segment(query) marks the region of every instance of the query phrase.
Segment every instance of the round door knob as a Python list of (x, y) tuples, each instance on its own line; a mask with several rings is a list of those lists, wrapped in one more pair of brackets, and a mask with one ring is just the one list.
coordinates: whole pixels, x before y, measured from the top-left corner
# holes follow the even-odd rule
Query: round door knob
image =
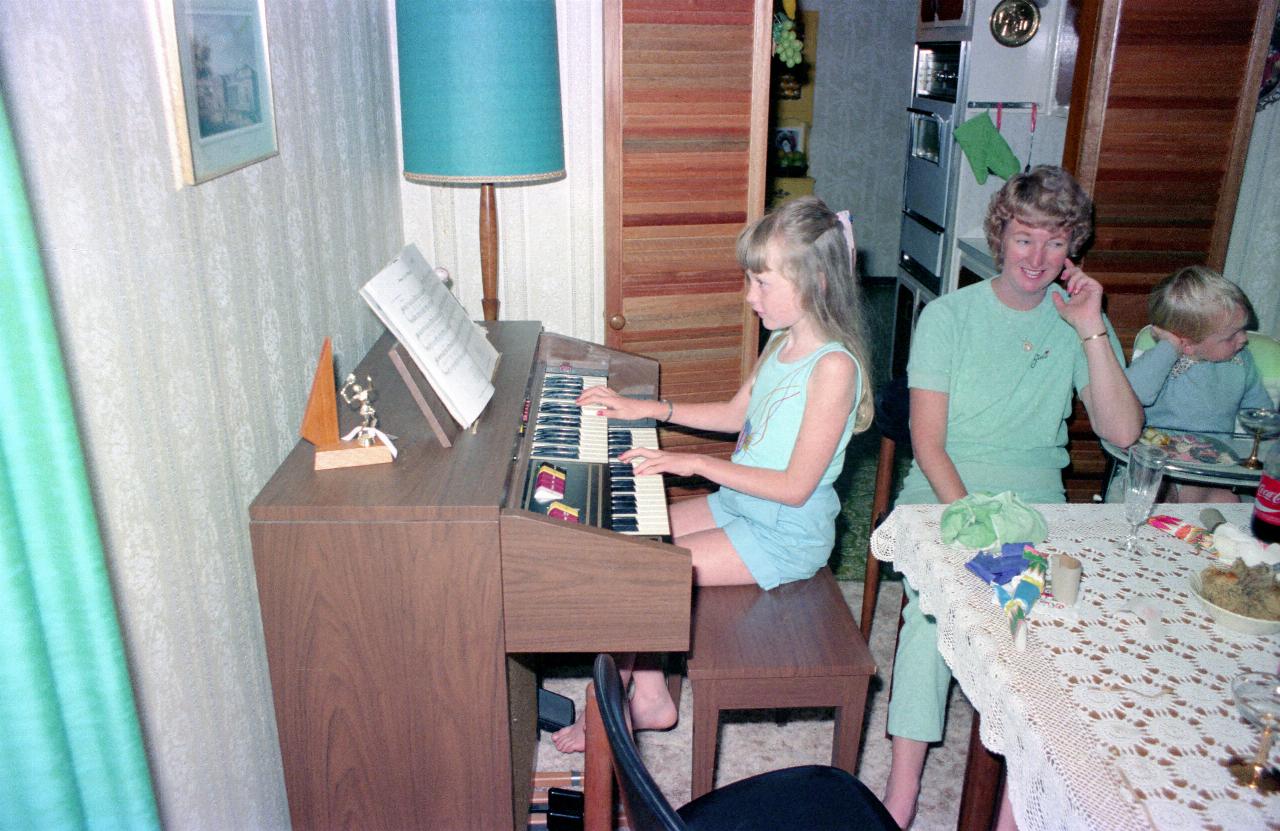
[(624, 316), (620, 314), (615, 314), (609, 318), (608, 323), (611, 329), (617, 331), (622, 329), (626, 326), (626, 321)]

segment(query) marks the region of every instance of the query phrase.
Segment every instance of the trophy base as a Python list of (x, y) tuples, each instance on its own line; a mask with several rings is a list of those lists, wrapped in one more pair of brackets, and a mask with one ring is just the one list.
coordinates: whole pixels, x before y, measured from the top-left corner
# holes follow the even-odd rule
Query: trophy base
[(389, 448), (379, 440), (369, 446), (363, 446), (355, 441), (341, 441), (336, 443), (319, 446), (315, 449), (314, 470), (320, 470), (355, 467), (376, 464), (391, 463), (393, 459)]

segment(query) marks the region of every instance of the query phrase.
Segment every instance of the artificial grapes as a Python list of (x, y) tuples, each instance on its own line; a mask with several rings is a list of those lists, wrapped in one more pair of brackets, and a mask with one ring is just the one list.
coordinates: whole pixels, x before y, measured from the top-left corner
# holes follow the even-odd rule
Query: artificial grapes
[(774, 46), (774, 54), (788, 67), (794, 67), (801, 62), (803, 44), (796, 35), (794, 21), (781, 12), (774, 16), (772, 31)]

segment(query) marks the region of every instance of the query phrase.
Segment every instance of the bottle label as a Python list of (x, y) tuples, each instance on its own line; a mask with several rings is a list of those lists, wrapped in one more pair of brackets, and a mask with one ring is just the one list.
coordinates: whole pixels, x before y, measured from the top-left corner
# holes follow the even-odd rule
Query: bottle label
[(1257, 490), (1254, 509), (1254, 517), (1259, 520), (1275, 526), (1280, 526), (1280, 479), (1263, 473)]

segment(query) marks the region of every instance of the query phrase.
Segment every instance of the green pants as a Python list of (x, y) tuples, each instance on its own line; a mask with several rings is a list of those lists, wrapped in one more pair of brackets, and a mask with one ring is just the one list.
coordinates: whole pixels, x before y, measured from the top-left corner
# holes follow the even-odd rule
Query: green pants
[(937, 628), (934, 618), (921, 612), (918, 593), (904, 580), (903, 585), (909, 602), (903, 610), (903, 624), (899, 633), (898, 647), (892, 670), (892, 694), (889, 711), (888, 730), (890, 735), (931, 743), (941, 741), (945, 722), (945, 711), (949, 686), (952, 676), (949, 668), (937, 650)]

